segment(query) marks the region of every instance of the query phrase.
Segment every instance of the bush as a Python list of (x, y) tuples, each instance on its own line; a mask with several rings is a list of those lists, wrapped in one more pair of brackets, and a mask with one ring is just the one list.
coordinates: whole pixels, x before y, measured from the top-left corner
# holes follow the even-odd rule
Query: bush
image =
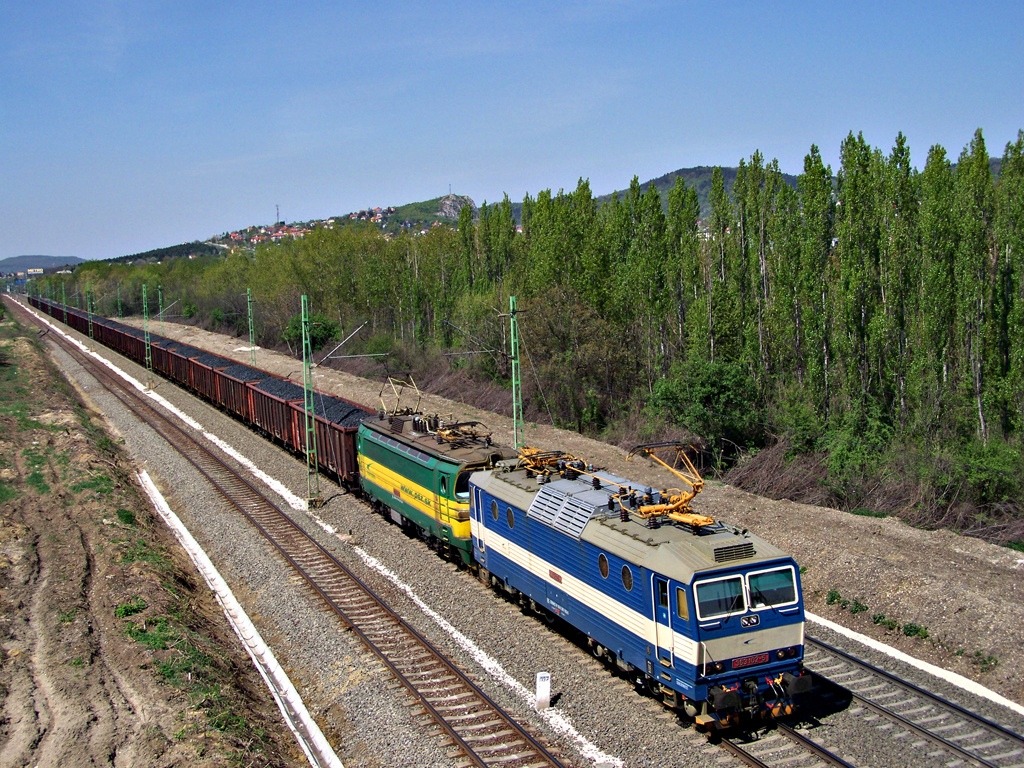
[(756, 388), (751, 377), (740, 363), (713, 361), (692, 358), (673, 366), (668, 376), (655, 384), (651, 405), (666, 418), (715, 444), (723, 447), (722, 452), (731, 454), (738, 448), (764, 445), (765, 436)]
[(919, 637), (923, 639), (927, 638), (929, 635), (927, 628), (912, 622), (909, 622), (903, 625), (902, 631), (905, 636), (912, 637)]
[[(340, 339), (340, 327), (338, 323), (321, 314), (310, 315), (310, 325), (309, 329), (310, 343), (313, 350), (319, 349), (331, 341)], [(302, 341), (302, 320), (301, 315), (295, 315), (290, 320), (282, 335), (282, 339), (291, 346), (301, 349)]]

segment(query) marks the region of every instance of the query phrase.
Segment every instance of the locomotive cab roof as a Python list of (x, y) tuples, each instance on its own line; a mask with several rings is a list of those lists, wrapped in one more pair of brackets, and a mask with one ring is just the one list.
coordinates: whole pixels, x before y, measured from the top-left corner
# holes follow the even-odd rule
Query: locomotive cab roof
[(391, 415), (380, 413), (375, 417), (368, 417), (362, 421), (363, 426), (386, 439), (390, 438), (437, 458), (443, 458), (458, 464), (481, 465), (492, 466), (512, 455), (511, 450), (491, 442), (490, 435), (479, 422), (446, 422), (438, 417), (415, 413)]
[(582, 479), (535, 477), (512, 462), (501, 462), (495, 471), (474, 473), (472, 482), (494, 497), (524, 510), (531, 521), (549, 526), (563, 534), (585, 542), (633, 564), (687, 583), (691, 580), (694, 574), (788, 558), (786, 553), (750, 532), (721, 522), (695, 528), (667, 519), (661, 520), (652, 528), (650, 522), (633, 515), (621, 520), (619, 507), (609, 510), (609, 498), (623, 487), (631, 487), (658, 500), (660, 492), (604, 471), (595, 470)]

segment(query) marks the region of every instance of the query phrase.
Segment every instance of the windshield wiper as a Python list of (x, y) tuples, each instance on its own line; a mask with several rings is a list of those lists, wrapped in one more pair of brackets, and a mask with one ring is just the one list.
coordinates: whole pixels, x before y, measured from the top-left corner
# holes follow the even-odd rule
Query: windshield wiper
[(761, 590), (757, 587), (753, 587), (753, 591), (755, 595), (759, 597), (763, 602), (763, 604), (771, 608), (773, 612), (778, 613), (778, 612), (773, 603), (769, 602), (767, 598)]

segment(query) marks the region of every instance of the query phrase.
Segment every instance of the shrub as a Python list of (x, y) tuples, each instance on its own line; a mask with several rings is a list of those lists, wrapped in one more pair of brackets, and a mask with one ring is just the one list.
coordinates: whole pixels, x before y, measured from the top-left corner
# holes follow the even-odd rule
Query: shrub
[(754, 380), (739, 362), (711, 362), (697, 358), (691, 358), (683, 362), (673, 365), (669, 375), (655, 384), (652, 400), (652, 406), (677, 424), (717, 445), (753, 447), (764, 443), (764, 433)]
[(923, 639), (927, 638), (929, 634), (926, 627), (912, 622), (909, 622), (903, 625), (902, 631), (905, 636), (912, 637), (919, 637)]
[[(340, 327), (338, 323), (321, 314), (310, 315), (310, 324), (309, 333), (311, 347), (315, 350), (325, 346), (329, 341), (340, 339)], [(292, 346), (301, 349), (302, 339), (302, 320), (301, 315), (295, 315), (290, 320), (282, 335), (282, 339)]]
[(115, 610), (115, 615), (120, 618), (124, 618), (139, 613), (147, 607), (146, 601), (138, 597), (135, 601), (117, 606)]

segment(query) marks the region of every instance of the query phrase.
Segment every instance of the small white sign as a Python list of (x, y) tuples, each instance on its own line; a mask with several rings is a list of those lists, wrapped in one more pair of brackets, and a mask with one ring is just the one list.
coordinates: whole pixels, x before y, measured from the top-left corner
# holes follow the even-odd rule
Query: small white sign
[(550, 707), (551, 691), (551, 677), (549, 672), (539, 672), (536, 676), (536, 706), (539, 711)]

